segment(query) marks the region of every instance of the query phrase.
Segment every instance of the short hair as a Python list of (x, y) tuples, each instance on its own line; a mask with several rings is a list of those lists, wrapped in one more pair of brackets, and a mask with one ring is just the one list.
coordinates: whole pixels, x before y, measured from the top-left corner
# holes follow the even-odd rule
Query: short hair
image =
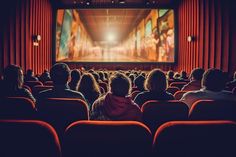
[(183, 70), (180, 72), (180, 78), (185, 79), (187, 78), (187, 72)]
[(78, 82), (80, 80), (81, 76), (81, 74), (79, 70), (77, 69), (75, 69), (71, 71), (71, 81), (74, 82)]
[(23, 79), (24, 81), (23, 71), (22, 73), (22, 68), (20, 66), (14, 65), (8, 65), (4, 70), (3, 75), (4, 81), (8, 84), (6, 85), (11, 85), (9, 86), (14, 87), (21, 88), (24, 82)]
[(153, 69), (148, 75), (146, 80), (145, 81), (145, 86), (146, 90), (153, 91), (162, 92), (160, 91), (165, 91), (167, 87), (167, 81), (166, 76), (162, 70), (158, 69)]
[(63, 63), (56, 63), (55, 66), (54, 64), (50, 70), (50, 75), (52, 80), (55, 85), (64, 85), (68, 82), (70, 75), (70, 69), (67, 64)]
[(202, 85), (202, 86), (206, 88), (206, 90), (215, 91), (213, 92), (218, 92), (224, 89), (225, 88), (226, 80), (224, 75), (222, 71), (218, 69), (209, 69), (203, 74)]
[(33, 76), (33, 70), (32, 69), (28, 69), (26, 75), (29, 76)]
[(197, 69), (194, 69), (191, 71), (190, 78), (192, 78), (196, 80), (201, 81), (204, 73), (204, 69), (200, 68), (195, 68)]
[(110, 89), (112, 94), (116, 96), (124, 97), (130, 94), (131, 88), (131, 82), (129, 78), (124, 74), (118, 72), (111, 76), (110, 81), (110, 85), (109, 83)]
[(139, 76), (135, 78), (134, 82), (135, 86), (139, 89), (137, 90), (143, 91), (144, 89), (144, 87), (145, 77), (141, 75), (139, 75)]

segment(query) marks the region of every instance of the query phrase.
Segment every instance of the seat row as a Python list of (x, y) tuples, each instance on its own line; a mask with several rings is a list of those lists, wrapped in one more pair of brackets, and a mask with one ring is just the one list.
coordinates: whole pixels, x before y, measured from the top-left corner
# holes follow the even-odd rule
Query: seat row
[(236, 123), (231, 121), (174, 121), (163, 124), (156, 132), (154, 138), (151, 134), (150, 130), (143, 124), (139, 122), (129, 121), (80, 121), (72, 123), (65, 131), (64, 134), (65, 138), (60, 141), (54, 129), (48, 124), (42, 121), (30, 120), (0, 120), (0, 156), (9, 157), (21, 156), (28, 157), (95, 157), (99, 156), (108, 157), (112, 156), (117, 157), (128, 157), (132, 156), (139, 157), (192, 157), (220, 157), (224, 156), (231, 157), (236, 157), (236, 133)]

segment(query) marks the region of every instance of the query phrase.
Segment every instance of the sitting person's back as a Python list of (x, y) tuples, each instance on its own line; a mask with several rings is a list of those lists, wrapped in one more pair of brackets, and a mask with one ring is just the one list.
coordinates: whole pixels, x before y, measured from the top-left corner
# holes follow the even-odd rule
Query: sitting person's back
[(110, 86), (110, 92), (104, 96), (95, 101), (92, 107), (90, 118), (92, 120), (128, 120), (141, 121), (141, 113), (140, 108), (130, 99), (132, 98), (128, 96), (130, 93), (131, 88), (131, 84), (130, 79), (123, 74), (119, 73), (118, 73), (111, 77)]
[(203, 88), (197, 91), (188, 92), (184, 94), (181, 100), (182, 101), (187, 104), (190, 109), (194, 103), (198, 100), (229, 100), (236, 101), (236, 97), (230, 92), (225, 91), (223, 90), (225, 87), (225, 78), (222, 71), (221, 71), (217, 69), (209, 69), (204, 73), (202, 81), (202, 86)]
[(153, 69), (149, 74), (146, 80), (145, 81), (145, 87), (147, 91), (142, 92), (137, 95), (134, 100), (135, 102), (136, 103), (141, 107), (146, 101), (151, 100), (160, 100), (158, 101), (172, 100), (174, 99), (173, 95), (167, 92), (166, 90), (167, 86), (167, 82), (165, 74), (160, 70), (158, 69)]
[(191, 91), (200, 90), (201, 88), (201, 82), (204, 71), (202, 68), (197, 68), (193, 70), (192, 71), (190, 75), (190, 82), (188, 84), (184, 85), (184, 87), (180, 90), (185, 91)]
[(83, 95), (79, 92), (75, 91), (69, 89), (68, 85), (68, 81), (70, 76), (70, 70), (68, 66), (66, 64), (62, 63), (57, 63), (51, 68), (50, 72), (51, 78), (53, 82), (53, 88), (45, 91), (40, 92), (38, 98), (40, 101), (44, 99), (51, 98), (78, 98), (84, 100), (85, 100)]
[(24, 81), (38, 81), (38, 78), (34, 76), (34, 73), (32, 69), (28, 69), (26, 75), (24, 79)]
[(30, 99), (34, 102), (36, 101), (32, 94), (27, 89), (23, 88), (22, 88), (24, 80), (22, 69), (18, 66), (14, 65), (8, 65), (4, 70), (4, 74), (3, 79), (1, 82), (0, 93), (0, 97), (4, 97), (2, 98), (9, 97), (25, 97)]

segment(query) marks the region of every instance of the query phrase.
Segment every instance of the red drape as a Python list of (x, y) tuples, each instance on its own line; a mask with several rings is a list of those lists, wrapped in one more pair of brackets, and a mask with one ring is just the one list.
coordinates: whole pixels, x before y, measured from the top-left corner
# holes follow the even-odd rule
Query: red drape
[[(0, 15), (1, 26), (0, 27), (1, 31), (0, 36), (0, 70), (2, 71), (4, 67), (10, 64), (16, 64), (21, 66), (25, 70), (31, 68), (37, 73), (41, 73), (44, 69), (48, 69), (51, 67), (52, 59), (52, 11), (52, 7), (49, 0), (9, 0), (1, 6)], [(33, 46), (32, 36), (37, 34), (41, 35), (42, 39), (39, 43), (38, 47)]]

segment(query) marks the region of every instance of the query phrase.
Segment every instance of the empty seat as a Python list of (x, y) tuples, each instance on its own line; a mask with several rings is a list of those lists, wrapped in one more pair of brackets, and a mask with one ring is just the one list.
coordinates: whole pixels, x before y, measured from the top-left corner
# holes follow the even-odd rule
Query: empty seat
[(168, 87), (167, 90), (167, 92), (171, 93), (173, 96), (177, 91), (181, 90), (177, 87)]
[(174, 95), (174, 96), (176, 100), (180, 100), (182, 97), (187, 91), (177, 91)]
[(180, 122), (169, 122), (164, 124), (156, 131), (153, 143), (154, 156), (159, 157), (236, 157), (236, 123), (229, 121), (194, 121), (184, 122), (178, 121)]
[(153, 133), (153, 135), (158, 127), (166, 122), (176, 120), (187, 120), (188, 118), (188, 111), (189, 111), (188, 107), (185, 103), (178, 101), (174, 100), (168, 101), (160, 101), (152, 100), (145, 103), (144, 104), (141, 109), (141, 110), (143, 114), (143, 119), (144, 123), (148, 126)]
[(31, 102), (33, 101), (29, 99), (24, 97), (10, 97), (6, 98), (1, 98), (0, 103), (0, 119), (35, 119), (36, 117), (36, 110), (34, 102)]
[(65, 157), (79, 156), (88, 157), (96, 157), (100, 156), (105, 157), (139, 157), (150, 156), (152, 142), (152, 138), (150, 130), (143, 124), (139, 122), (131, 121), (80, 121), (72, 124), (66, 129), (65, 136)]
[(61, 152), (60, 143), (58, 139), (57, 135), (55, 131), (51, 126), (44, 122), (39, 121), (25, 120), (0, 120), (0, 156), (5, 157), (59, 157), (61, 156)]
[(224, 100), (216, 100), (218, 101), (210, 100), (200, 100), (196, 102), (195, 102), (191, 108), (190, 110), (189, 117), (192, 120), (229, 120), (236, 121), (236, 102)]
[(89, 117), (87, 104), (82, 100), (73, 98), (49, 98), (44, 101), (38, 103), (38, 109), (41, 119), (49, 123), (58, 131), (58, 132), (60, 136), (62, 132), (63, 133), (67, 126), (73, 122), (80, 120), (88, 120)]
[(178, 87), (179, 89), (183, 89), (181, 88), (188, 83), (185, 82), (172, 82), (170, 85), (170, 87)]
[(28, 86), (29, 86), (32, 90), (34, 86), (39, 85), (43, 85), (43, 83), (39, 81), (27, 81), (23, 83)]

